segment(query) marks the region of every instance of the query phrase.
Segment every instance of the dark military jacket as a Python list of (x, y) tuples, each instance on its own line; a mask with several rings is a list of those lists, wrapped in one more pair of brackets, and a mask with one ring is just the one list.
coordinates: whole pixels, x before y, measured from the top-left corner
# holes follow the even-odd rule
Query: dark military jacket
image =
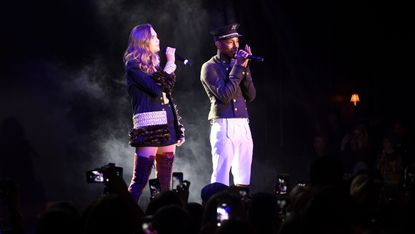
[(202, 65), (201, 74), (201, 81), (210, 100), (211, 104), (208, 120), (219, 118), (248, 118), (247, 102), (250, 102), (254, 100), (256, 95), (256, 90), (253, 83), (250, 69), (236, 64), (234, 64), (234, 60), (223, 54), (218, 51), (218, 53)]

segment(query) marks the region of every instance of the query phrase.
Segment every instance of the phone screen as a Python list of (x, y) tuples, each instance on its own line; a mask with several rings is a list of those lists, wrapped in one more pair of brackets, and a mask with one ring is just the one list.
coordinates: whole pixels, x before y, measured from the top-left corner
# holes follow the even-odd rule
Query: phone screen
[(152, 220), (152, 216), (146, 216), (142, 218), (142, 229), (144, 233), (152, 233), (154, 232), (153, 227)]
[(156, 178), (154, 179), (150, 179), (149, 181), (149, 185), (151, 198), (154, 198), (157, 194), (161, 192), (160, 183), (158, 179)]
[(182, 186), (183, 182), (183, 173), (181, 172), (174, 172), (172, 175), (172, 188), (173, 190), (177, 189), (177, 186)]
[(90, 183), (102, 183), (104, 182), (104, 178), (103, 173), (97, 170), (91, 170), (93, 171), (88, 171), (87, 174), (87, 182)]
[(224, 203), (220, 203), (217, 207), (217, 225), (219, 228), (224, 221), (229, 220), (230, 210), (230, 208), (227, 203), (223, 202)]
[(275, 195), (286, 195), (288, 192), (288, 185), (287, 176), (286, 176), (281, 175), (277, 177), (277, 180), (275, 186)]

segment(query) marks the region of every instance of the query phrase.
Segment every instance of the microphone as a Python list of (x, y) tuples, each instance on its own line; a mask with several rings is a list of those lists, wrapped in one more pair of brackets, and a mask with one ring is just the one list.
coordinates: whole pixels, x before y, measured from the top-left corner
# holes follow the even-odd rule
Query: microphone
[(263, 62), (264, 60), (264, 58), (257, 56), (252, 55), (248, 55), (248, 57), (246, 58), (259, 62)]
[(192, 65), (192, 61), (186, 58), (179, 55), (180, 54), (175, 53), (175, 55), (176, 59), (182, 62), (183, 62), (184, 66), (185, 65), (191, 66)]
[[(176, 52), (175, 51), (175, 56), (176, 60), (180, 61), (181, 62), (185, 65), (191, 66), (192, 65), (192, 61), (189, 59), (180, 55)], [(161, 49), (163, 50), (161, 51), (165, 53), (167, 48), (163, 48), (165, 49)]]

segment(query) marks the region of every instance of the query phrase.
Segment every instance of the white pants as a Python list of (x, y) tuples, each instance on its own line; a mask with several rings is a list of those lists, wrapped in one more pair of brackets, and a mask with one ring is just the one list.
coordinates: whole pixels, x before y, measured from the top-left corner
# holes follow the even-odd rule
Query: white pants
[(248, 122), (248, 119), (242, 118), (231, 118), (227, 119), (217, 119), (212, 121), (210, 139), (212, 154), (213, 172), (211, 178), (211, 183), (218, 182), (229, 186), (229, 171), (231, 170), (235, 184), (248, 185), (250, 184), (251, 169), (253, 150), (253, 142), (250, 129)]

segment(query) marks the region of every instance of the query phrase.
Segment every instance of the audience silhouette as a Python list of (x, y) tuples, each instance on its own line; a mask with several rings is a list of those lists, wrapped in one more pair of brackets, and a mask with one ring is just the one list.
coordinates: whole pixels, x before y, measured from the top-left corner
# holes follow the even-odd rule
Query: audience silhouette
[[(309, 166), (307, 181), (295, 183), (285, 196), (278, 196), (272, 192), (263, 191), (254, 193), (242, 191), (233, 185), (229, 186), (218, 183), (207, 184), (200, 189), (201, 203), (188, 201), (191, 181), (185, 181), (182, 185), (171, 191), (164, 191), (149, 200), (147, 206), (142, 208), (134, 200), (129, 193), (124, 179), (109, 168), (101, 169), (105, 179), (103, 183), (105, 191), (83, 211), (69, 201), (48, 202), (43, 210), (39, 209), (34, 230), (36, 234), (61, 233), (81, 234), (108, 233), (126, 234), (145, 233), (177, 233), (200, 234), (233, 233), (252, 234), (353, 233), (414, 233), (415, 187), (415, 165), (412, 153), (413, 143), (410, 129), (400, 120), (394, 121), (380, 129), (367, 128), (363, 123), (354, 124), (340, 142), (332, 141), (329, 134), (323, 131), (317, 132), (310, 144), (313, 148)], [(21, 211), (20, 200), (19, 195), (33, 189), (33, 200), (41, 200), (42, 191), (35, 178), (22, 178), (7, 167), (4, 162), (16, 164), (22, 160), (28, 163), (22, 165), (28, 173), (33, 173), (33, 158), (40, 157), (26, 139), (23, 128), (15, 118), (11, 117), (2, 122), (0, 130), (1, 145), (0, 182), (2, 205), (0, 220), (0, 233), (23, 233), (27, 221)]]

